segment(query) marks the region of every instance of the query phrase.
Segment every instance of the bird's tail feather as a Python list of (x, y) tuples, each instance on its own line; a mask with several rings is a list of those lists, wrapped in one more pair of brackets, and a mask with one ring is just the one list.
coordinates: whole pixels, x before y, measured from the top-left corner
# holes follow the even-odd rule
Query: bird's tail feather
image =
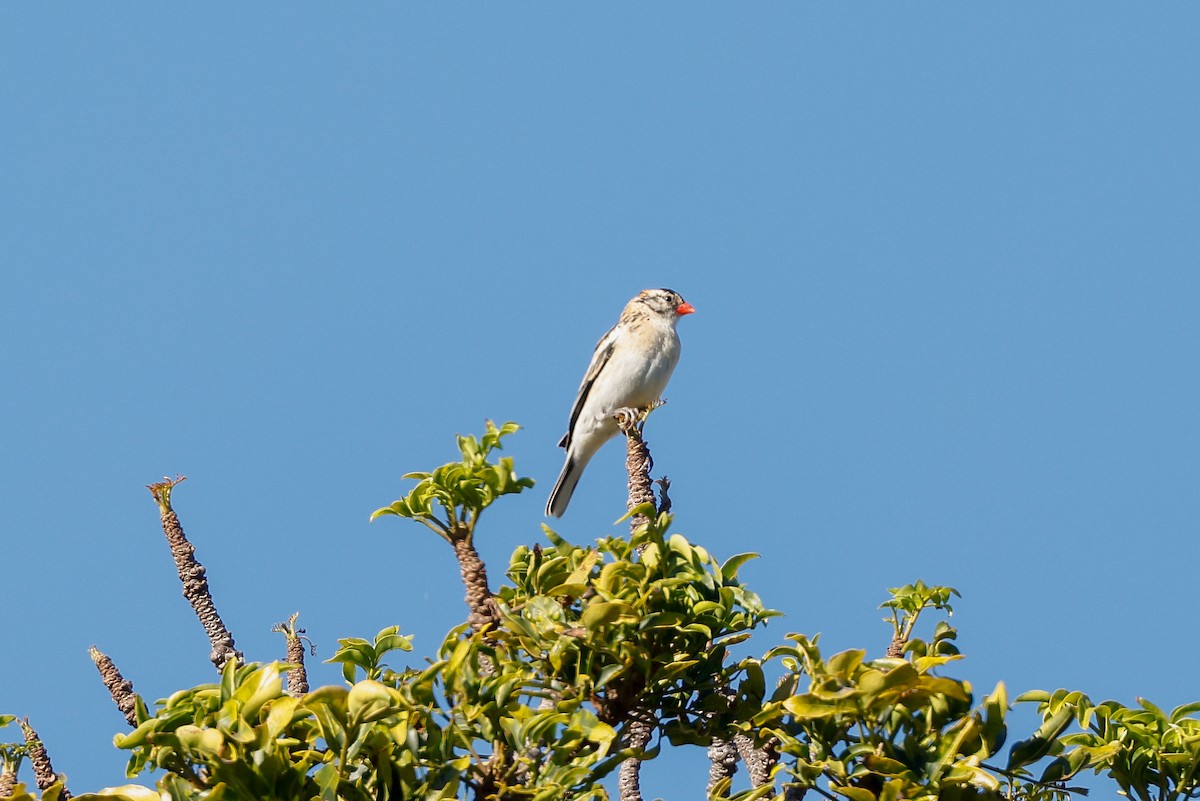
[(550, 495), (546, 509), (546, 514), (559, 519), (565, 512), (574, 491), (582, 474), (586, 461), (578, 464), (573, 456), (568, 456), (566, 462)]

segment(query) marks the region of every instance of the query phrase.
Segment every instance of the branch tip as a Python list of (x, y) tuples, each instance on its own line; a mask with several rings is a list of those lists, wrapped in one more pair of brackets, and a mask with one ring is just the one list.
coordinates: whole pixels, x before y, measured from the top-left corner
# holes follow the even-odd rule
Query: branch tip
[(163, 481), (147, 485), (147, 489), (151, 492), (163, 513), (171, 511), (170, 496), (174, 487), (186, 480), (186, 476), (181, 475), (177, 475), (174, 479), (165, 476)]

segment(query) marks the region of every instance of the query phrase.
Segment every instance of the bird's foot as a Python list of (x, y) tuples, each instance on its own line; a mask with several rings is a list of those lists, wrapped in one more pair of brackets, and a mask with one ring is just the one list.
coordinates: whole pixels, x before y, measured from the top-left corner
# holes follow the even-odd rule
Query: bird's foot
[(658, 399), (643, 407), (625, 407), (615, 410), (611, 415), (622, 432), (628, 435), (633, 431), (640, 434), (649, 414), (666, 403), (666, 399)]
[(614, 411), (611, 416), (616, 422), (621, 431), (628, 436), (633, 432), (640, 433), (641, 427), (645, 419), (645, 410), (636, 408), (624, 407)]

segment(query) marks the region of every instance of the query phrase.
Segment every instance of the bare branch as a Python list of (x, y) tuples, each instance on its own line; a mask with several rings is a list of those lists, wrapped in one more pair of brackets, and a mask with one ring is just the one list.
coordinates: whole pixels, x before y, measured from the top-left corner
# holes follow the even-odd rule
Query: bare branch
[[(646, 503), (655, 504), (650, 475), (653, 462), (648, 446), (642, 435), (645, 420), (651, 411), (661, 405), (661, 400), (644, 409), (620, 409), (613, 415), (627, 442), (626, 466), (628, 478), (628, 490), (627, 509), (633, 509)], [(646, 748), (657, 726), (657, 715), (655, 710), (645, 708), (640, 700), (632, 699), (633, 707), (628, 719), (627, 730), (629, 746), (639, 750)], [(618, 786), (621, 801), (642, 801), (640, 786), (640, 757), (630, 757), (622, 762), (618, 771)], [(631, 533), (649, 521), (642, 515), (634, 515), (630, 520)]]
[(129, 726), (137, 727), (136, 713), (138, 696), (133, 692), (133, 683), (125, 679), (111, 659), (93, 645), (89, 650), (89, 654), (100, 673), (103, 681), (119, 711), (123, 714)]
[(211, 647), (210, 659), (219, 671), (231, 660), (241, 663), (245, 660), (243, 654), (235, 648), (234, 638), (225, 626), (215, 608), (208, 585), (205, 569), (194, 556), (194, 546), (187, 540), (178, 517), (171, 506), (170, 498), (173, 488), (184, 480), (182, 475), (173, 480), (169, 478), (148, 487), (159, 506), (163, 530), (169, 544), (183, 587), (183, 594), (190, 603), (203, 626), (209, 639)]
[[(778, 756), (773, 750), (756, 748), (752, 738), (744, 734), (738, 734), (733, 738), (736, 748), (746, 766), (752, 785), (756, 788), (772, 782), (772, 772), (778, 760)], [(775, 792), (771, 791), (765, 797), (773, 797)]]
[[(630, 717), (627, 729), (628, 746), (642, 751), (648, 746), (657, 725), (657, 721), (654, 713), (646, 710), (635, 710)], [(641, 758), (631, 757), (622, 762), (618, 770), (618, 785), (620, 801), (644, 801), (640, 789), (640, 772)]]
[(738, 751), (732, 742), (714, 737), (707, 751), (708, 758), (711, 762), (707, 787), (707, 793), (710, 798), (717, 784), (726, 779), (731, 779), (737, 772)]
[(499, 624), (500, 617), (498, 605), (490, 589), (485, 565), (472, 543), (469, 537), (465, 536), (465, 527), (460, 527), (451, 532), (451, 540), (459, 565), (466, 592), (465, 598), (469, 612), (469, 622), (474, 631), (480, 631), (489, 626), (494, 627)]
[[(61, 777), (55, 773), (49, 756), (37, 733), (30, 725), (27, 718), (20, 722), (36, 782), (40, 790), (45, 791), (55, 784), (63, 781)], [(70, 799), (71, 796), (64, 783), (58, 797), (62, 799)]]
[[(296, 621), (300, 612), (292, 613), (288, 621), (274, 625), (273, 630), (284, 634), (286, 641), (286, 661), (295, 666), (288, 670), (287, 683), (287, 692), (295, 698), (307, 694), (309, 690), (305, 664), (304, 629), (296, 628)], [(315, 644), (312, 651), (315, 653)]]
[[(628, 491), (627, 508), (631, 509), (646, 503), (655, 503), (650, 474), (653, 464), (648, 446), (643, 437), (642, 432), (645, 420), (656, 405), (643, 409), (622, 409), (613, 415), (620, 429), (626, 438), (627, 446), (626, 468), (628, 477)], [(635, 531), (648, 521), (641, 515), (635, 515), (630, 520), (631, 532)]]
[(16, 781), (16, 775), (15, 764), (9, 763), (5, 763), (2, 770), (0, 770), (0, 798), (5, 798), (11, 796), (15, 787)]

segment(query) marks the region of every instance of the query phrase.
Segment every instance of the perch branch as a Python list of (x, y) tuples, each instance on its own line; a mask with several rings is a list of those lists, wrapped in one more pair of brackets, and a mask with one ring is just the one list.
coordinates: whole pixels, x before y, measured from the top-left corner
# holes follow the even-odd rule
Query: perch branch
[(169, 544), (183, 587), (183, 594), (191, 605), (205, 630), (211, 645), (210, 659), (219, 672), (228, 661), (244, 662), (244, 655), (235, 648), (234, 638), (225, 626), (216, 610), (207, 581), (205, 569), (194, 556), (194, 546), (187, 540), (178, 517), (172, 508), (170, 499), (173, 488), (185, 479), (182, 475), (173, 480), (169, 478), (147, 487), (154, 497), (159, 507), (163, 530)]

